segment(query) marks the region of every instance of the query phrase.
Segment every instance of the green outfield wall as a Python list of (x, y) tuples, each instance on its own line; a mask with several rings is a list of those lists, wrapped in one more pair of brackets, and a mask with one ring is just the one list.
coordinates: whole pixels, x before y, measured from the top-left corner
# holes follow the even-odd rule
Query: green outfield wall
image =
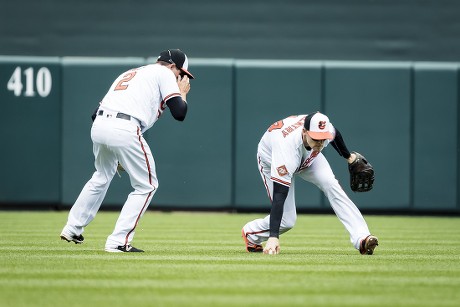
[[(269, 210), (270, 205), (257, 168), (256, 155), (258, 141), (270, 124), (290, 115), (319, 111), (325, 112), (343, 135), (349, 149), (361, 152), (370, 160), (376, 171), (375, 189), (368, 193), (354, 193), (349, 189), (347, 165), (332, 147), (326, 148), (324, 152), (343, 187), (362, 210), (381, 212), (460, 213), (460, 154), (459, 63), (433, 62), (291, 61), (218, 59), (190, 58), (190, 69), (196, 77), (188, 96), (189, 111), (185, 122), (176, 122), (168, 112), (145, 135), (155, 159), (160, 186), (149, 208), (166, 210), (185, 209), (193, 210), (202, 209), (252, 211)], [(19, 208), (41, 207), (46, 204), (59, 208), (69, 208), (94, 170), (90, 133), (92, 113), (115, 78), (127, 69), (153, 62), (154, 58), (15, 57), (0, 57), (0, 101), (2, 108), (0, 157), (4, 164), (0, 184), (0, 209), (13, 206)], [(295, 183), (298, 209), (302, 212), (331, 210), (327, 201), (315, 186), (297, 179)], [(121, 177), (115, 176), (102, 208), (121, 207), (131, 189), (127, 174), (122, 172)]]

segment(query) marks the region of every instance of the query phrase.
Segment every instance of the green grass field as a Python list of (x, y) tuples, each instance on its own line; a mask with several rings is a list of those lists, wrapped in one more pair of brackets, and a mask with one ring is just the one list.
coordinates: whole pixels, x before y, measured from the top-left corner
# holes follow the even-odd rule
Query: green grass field
[(118, 216), (118, 212), (101, 212), (85, 231), (85, 243), (81, 245), (61, 241), (58, 236), (67, 219), (67, 212), (0, 212), (1, 247), (0, 252), (0, 306), (274, 306), (460, 306), (460, 218), (365, 216), (373, 233), (379, 237), (380, 243), (373, 256), (361, 256), (351, 245), (347, 234), (335, 215), (299, 215), (296, 227), (281, 237), (281, 255), (250, 254), (245, 252), (240, 233), (241, 228), (246, 222), (264, 214), (184, 213), (162, 213), (149, 211), (144, 216), (137, 230), (133, 245), (147, 251), (141, 254), (119, 253), (107, 253), (103, 251), (106, 237), (110, 234)]

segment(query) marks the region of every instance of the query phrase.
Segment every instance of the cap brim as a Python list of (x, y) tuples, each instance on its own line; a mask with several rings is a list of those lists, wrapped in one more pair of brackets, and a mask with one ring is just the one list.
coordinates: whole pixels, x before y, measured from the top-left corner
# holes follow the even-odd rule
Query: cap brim
[(190, 79), (194, 79), (194, 77), (191, 73), (186, 70), (182, 68), (180, 68), (181, 71), (187, 75)]
[(309, 131), (307, 130), (308, 135), (313, 139), (316, 140), (324, 140), (326, 139), (331, 140), (335, 137), (329, 132), (317, 132)]

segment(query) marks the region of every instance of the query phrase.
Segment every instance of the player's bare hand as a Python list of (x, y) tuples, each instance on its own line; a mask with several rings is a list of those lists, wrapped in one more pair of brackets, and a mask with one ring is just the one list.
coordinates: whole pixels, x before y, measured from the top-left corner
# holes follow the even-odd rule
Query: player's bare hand
[(349, 158), (347, 160), (348, 163), (350, 164), (356, 160), (356, 154), (352, 153), (351, 153)]
[(182, 75), (184, 76), (179, 75), (177, 79), (177, 81), (180, 91), (182, 95), (186, 95), (190, 90), (190, 81), (187, 75)]
[(264, 254), (271, 254), (269, 255), (279, 254), (280, 250), (280, 248), (279, 239), (275, 237), (270, 237), (267, 242), (263, 251)]

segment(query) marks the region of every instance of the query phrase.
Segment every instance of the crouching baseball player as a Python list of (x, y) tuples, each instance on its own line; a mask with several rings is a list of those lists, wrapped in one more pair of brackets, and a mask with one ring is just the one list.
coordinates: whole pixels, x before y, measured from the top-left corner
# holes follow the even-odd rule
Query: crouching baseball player
[[(328, 162), (321, 151), (330, 143), (340, 155), (347, 159), (349, 168), (351, 190), (358, 192), (365, 192), (372, 189), (374, 180), (374, 171), (372, 167), (362, 155), (356, 152), (349, 152), (340, 133), (330, 122), (326, 115), (317, 112), (306, 115), (292, 116), (279, 121), (270, 126), (259, 142), (257, 156), (260, 174), (272, 204), (270, 214), (262, 219), (257, 219), (247, 223), (242, 229), (242, 235), (248, 252), (263, 252), (267, 254), (278, 254), (280, 250), (279, 235), (288, 231), (294, 227), (297, 218), (295, 202), (294, 180), (296, 176), (314, 184), (322, 190), (328, 199), (335, 213), (349, 233), (351, 242), (356, 249), (363, 255), (372, 255), (378, 243), (378, 237), (371, 235), (365, 220), (356, 206), (346, 194), (336, 179)], [(266, 241), (265, 248), (261, 245)]]

